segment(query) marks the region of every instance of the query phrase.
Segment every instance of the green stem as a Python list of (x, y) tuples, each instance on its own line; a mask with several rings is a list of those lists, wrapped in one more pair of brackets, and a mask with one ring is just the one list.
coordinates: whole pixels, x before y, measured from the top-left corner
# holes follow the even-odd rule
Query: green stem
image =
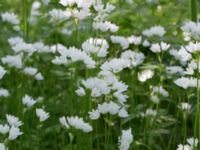
[(195, 22), (197, 22), (197, 0), (192, 0), (190, 1), (191, 15), (191, 20)]
[(197, 136), (199, 140), (200, 138), (200, 117), (199, 119), (200, 115), (200, 107), (199, 109), (200, 105), (199, 107), (200, 103), (199, 105), (200, 98), (199, 83), (199, 77), (200, 79), (199, 74), (199, 66), (200, 68), (199, 64), (199, 60), (200, 60), (198, 57), (197, 66), (197, 109), (196, 114), (197, 112), (196, 116), (197, 118), (196, 122), (197, 121), (196, 123), (198, 132), (197, 131)]

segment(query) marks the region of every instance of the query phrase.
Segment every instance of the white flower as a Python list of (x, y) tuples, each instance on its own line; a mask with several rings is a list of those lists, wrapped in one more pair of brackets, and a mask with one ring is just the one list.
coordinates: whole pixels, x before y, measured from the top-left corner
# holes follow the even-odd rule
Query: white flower
[(115, 97), (116, 97), (121, 104), (124, 105), (124, 104), (127, 100), (128, 96), (123, 94), (120, 92), (116, 92), (112, 95)]
[(42, 42), (37, 42), (33, 44), (34, 49), (39, 53), (54, 53), (54, 51), (52, 51), (50, 47), (46, 45)]
[(25, 69), (24, 67), (24, 73), (28, 75), (34, 76), (38, 71), (37, 68), (30, 67), (26, 67)]
[(120, 108), (120, 106), (112, 101), (108, 104), (108, 113), (111, 113), (109, 114), (114, 115), (118, 113)]
[(193, 78), (182, 77), (177, 79), (173, 82), (180, 87), (184, 88), (185, 89), (189, 88), (190, 87), (195, 87), (197, 84), (197, 79)]
[(156, 93), (162, 95), (164, 97), (168, 97), (169, 95), (169, 93), (161, 86), (154, 86), (152, 90), (153, 93)]
[(7, 150), (6, 146), (2, 143), (0, 143), (0, 150)]
[(140, 45), (142, 41), (142, 37), (140, 36), (135, 36), (133, 35), (127, 38), (127, 39), (129, 43), (129, 44)]
[(68, 129), (69, 128), (70, 128), (65, 117), (63, 116), (64, 117), (60, 117), (59, 120), (61, 124), (62, 125)]
[(200, 42), (195, 42), (197, 43), (190, 42), (189, 44), (185, 46), (185, 49), (189, 52), (191, 53), (200, 52)]
[(146, 110), (146, 112), (141, 114), (143, 117), (155, 117), (157, 115), (157, 111), (149, 108), (149, 109)]
[(142, 34), (148, 37), (153, 36), (155, 35), (160, 37), (164, 36), (165, 32), (166, 33), (165, 29), (161, 26), (154, 26), (150, 28), (143, 31)]
[(113, 44), (114, 43), (121, 44), (119, 45), (123, 48), (121, 49), (127, 49), (129, 46), (129, 42), (125, 37), (119, 36), (112, 36), (110, 37)]
[(24, 43), (20, 43), (12, 47), (13, 51), (17, 53), (24, 52), (28, 53), (29, 57), (30, 56), (35, 52), (37, 51), (33, 44), (22, 42)]
[(9, 132), (9, 136), (8, 139), (10, 140), (14, 140), (19, 136), (23, 134), (23, 132), (20, 132), (20, 129), (18, 127), (12, 126)]
[(138, 73), (138, 78), (140, 82), (145, 82), (147, 80), (152, 78), (154, 74), (154, 71), (147, 69), (149, 70), (143, 70), (142, 72)]
[(24, 42), (24, 40), (20, 37), (12, 37), (8, 39), (8, 41), (11, 47), (12, 46), (13, 47), (14, 46)]
[(10, 129), (10, 127), (6, 124), (4, 125), (0, 124), (0, 133), (4, 135), (8, 133)]
[(18, 16), (13, 13), (6, 12), (1, 14), (2, 21), (10, 23), (14, 25), (18, 25), (19, 23), (19, 21)]
[(66, 5), (72, 6), (78, 1), (76, 0), (61, 0), (58, 2), (64, 6), (68, 6)]
[(3, 64), (7, 64), (11, 67), (20, 68), (22, 67), (22, 59), (20, 55), (16, 55), (12, 56), (10, 55), (8, 55), (2, 58), (1, 59), (1, 60)]
[(109, 47), (109, 46), (106, 40), (104, 39), (92, 38), (90, 38), (86, 40), (82, 45), (83, 50), (87, 53), (90, 54), (94, 54), (96, 53), (98, 57), (104, 57), (106, 56), (108, 52), (107, 51)]
[(151, 44), (148, 40), (144, 40), (143, 44), (141, 44), (145, 47), (149, 47)]
[(118, 140), (119, 142), (119, 149), (122, 150), (128, 150), (130, 146), (133, 141), (133, 137), (131, 129), (132, 128), (126, 130), (122, 130), (122, 134), (119, 138)]
[(191, 22), (186, 22), (182, 27), (181, 29), (183, 30), (185, 38), (186, 41), (191, 40), (189, 39), (193, 38), (197, 40), (199, 40), (200, 32), (200, 24), (199, 22), (195, 22), (189, 21)]
[(36, 114), (39, 118), (40, 122), (42, 122), (48, 119), (49, 117), (49, 113), (46, 112), (42, 109), (38, 108), (37, 110), (36, 108)]
[(98, 104), (98, 111), (102, 114), (106, 114), (108, 111), (109, 105), (108, 107), (109, 104), (105, 102), (106, 103), (100, 104)]
[(118, 116), (122, 118), (125, 118), (129, 116), (127, 111), (123, 108), (121, 108), (118, 113)]
[(93, 22), (93, 27), (95, 30), (99, 30), (103, 32), (105, 32), (109, 31), (113, 33), (113, 32), (117, 32), (119, 28), (118, 26), (108, 21), (104, 21), (106, 22)]
[(6, 72), (6, 71), (1, 65), (0, 67), (0, 79), (2, 79)]
[(178, 74), (183, 74), (183, 72), (184, 72), (182, 67), (178, 66), (168, 66), (170, 67), (166, 67), (166, 72), (170, 74), (175, 74), (180, 73)]
[(185, 62), (191, 60), (192, 59), (192, 55), (183, 47), (181, 47), (181, 49), (177, 51), (177, 50), (174, 49), (170, 50), (170, 54), (175, 57), (175, 58), (181, 62)]
[[(88, 68), (95, 68), (96, 63), (85, 51), (81, 51), (81, 50), (74, 47), (72, 47), (68, 48), (68, 49), (61, 45), (58, 45), (57, 49), (59, 53), (62, 56), (58, 57), (56, 55), (56, 60), (55, 58), (52, 62), (55, 64), (67, 64), (68, 62), (68, 58), (72, 63), (75, 62), (82, 61), (87, 67)], [(55, 47), (51, 48), (54, 49), (54, 48)]]
[(0, 89), (0, 97), (8, 97), (9, 95), (9, 94), (8, 90), (1, 88)]
[(192, 138), (188, 138), (187, 141), (187, 143), (192, 147), (197, 147), (198, 145), (198, 139), (196, 138), (190, 137)]
[(177, 149), (175, 150), (192, 150), (190, 146), (189, 145), (185, 145), (179, 144)]
[(157, 95), (152, 95), (150, 98), (151, 101), (157, 104), (161, 101), (160, 100)]
[(84, 96), (86, 94), (84, 88), (80, 87), (75, 91), (78, 96)]
[(18, 127), (22, 125), (22, 123), (19, 119), (19, 118), (16, 117), (11, 115), (6, 114), (7, 121), (11, 127), (12, 126)]
[(138, 66), (138, 65), (142, 64), (145, 58), (144, 54), (140, 52), (136, 52), (129, 50), (126, 51), (121, 54), (121, 58), (125, 59), (129, 59), (130, 61), (130, 65), (134, 67)]
[(167, 51), (169, 49), (170, 45), (164, 42), (162, 42), (160, 43), (152, 44), (150, 48), (151, 51), (155, 53), (159, 53), (163, 51)]
[(178, 108), (182, 109), (184, 111), (190, 111), (191, 107), (191, 105), (190, 104), (186, 102), (182, 102), (182, 103), (178, 105)]
[(95, 120), (97, 120), (100, 116), (100, 114), (98, 110), (91, 110), (93, 111), (89, 112), (89, 115), (90, 119)]
[(115, 58), (109, 61), (106, 61), (106, 62), (102, 64), (100, 68), (105, 71), (112, 71), (113, 73), (117, 73), (121, 71), (125, 68), (129, 67), (130, 65), (130, 60), (126, 59), (119, 58)]
[(102, 95), (100, 91), (100, 90), (95, 87), (92, 91), (91, 96), (94, 97), (100, 97)]
[(82, 130), (82, 131), (87, 133), (92, 131), (93, 129), (91, 125), (87, 123), (84, 122), (83, 119), (76, 116), (74, 117), (67, 117), (68, 124), (76, 129)]
[(35, 75), (35, 79), (41, 81), (39, 80), (44, 80), (44, 78), (40, 72)]
[(28, 107), (32, 107), (36, 102), (33, 98), (27, 95), (25, 95), (22, 99), (23, 104), (27, 106)]

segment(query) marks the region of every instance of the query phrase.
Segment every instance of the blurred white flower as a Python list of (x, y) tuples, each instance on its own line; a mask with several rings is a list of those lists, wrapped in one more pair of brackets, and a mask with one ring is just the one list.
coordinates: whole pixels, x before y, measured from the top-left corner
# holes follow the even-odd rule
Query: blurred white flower
[(97, 120), (100, 116), (100, 114), (98, 110), (91, 110), (93, 111), (89, 112), (89, 115), (90, 119), (95, 120)]
[(116, 25), (108, 21), (104, 21), (106, 22), (93, 22), (93, 27), (95, 30), (99, 30), (103, 32), (105, 32), (109, 31), (113, 33), (118, 31), (119, 27)]
[(6, 12), (1, 14), (2, 21), (10, 23), (14, 25), (18, 25), (19, 24), (19, 20), (17, 15), (13, 13)]
[(154, 71), (148, 69), (146, 70), (141, 71), (143, 72), (138, 73), (138, 80), (141, 82), (145, 82), (146, 80), (151, 79), (154, 75)]
[(13, 126), (10, 128), (9, 135), (8, 139), (10, 140), (14, 140), (19, 136), (23, 134), (23, 132), (21, 132), (19, 128), (14, 126)]
[(118, 113), (118, 116), (122, 118), (125, 118), (129, 116), (128, 112), (124, 109), (126, 108), (121, 108)]
[(143, 31), (142, 34), (148, 37), (153, 36), (157, 36), (161, 37), (164, 36), (165, 32), (166, 33), (165, 29), (161, 26), (154, 26), (150, 28)]
[(8, 133), (10, 129), (10, 127), (6, 124), (4, 125), (0, 124), (0, 133), (4, 135)]
[(199, 142), (197, 138), (194, 138), (192, 137), (187, 139), (187, 143), (192, 147), (194, 148), (198, 146), (198, 142)]
[(3, 64), (7, 64), (11, 67), (14, 67), (20, 69), (18, 68), (22, 68), (22, 57), (20, 55), (16, 55), (12, 56), (11, 55), (7, 55), (7, 56), (1, 58), (1, 60)]
[(0, 143), (0, 150), (8, 150), (4, 144), (2, 143)]
[(43, 109), (39, 108), (37, 109), (36, 110), (36, 114), (39, 118), (40, 122), (42, 122), (48, 119), (49, 117), (49, 113), (45, 112)]
[(189, 103), (185, 102), (183, 102), (179, 104), (178, 107), (180, 109), (184, 111), (190, 111), (191, 107), (192, 107)]
[(190, 146), (189, 145), (185, 145), (179, 144), (177, 149), (175, 150), (192, 150)]
[(152, 44), (150, 48), (151, 51), (155, 53), (159, 53), (163, 51), (167, 51), (169, 49), (170, 45), (164, 42), (162, 42), (160, 43)]
[(142, 64), (145, 58), (144, 54), (140, 52), (136, 52), (129, 50), (127, 50), (121, 54), (121, 58), (124, 59), (129, 59), (130, 61), (130, 65), (134, 67), (138, 66), (138, 65)]
[(122, 134), (118, 139), (119, 145), (119, 149), (122, 150), (128, 150), (130, 146), (133, 141), (133, 137), (131, 127), (130, 129), (124, 130), (122, 130)]
[(197, 85), (197, 79), (194, 78), (182, 77), (177, 79), (173, 82), (176, 84), (176, 85), (185, 89), (192, 87), (196, 87)]
[(0, 79), (2, 79), (6, 72), (6, 71), (1, 65), (0, 67)]
[(44, 78), (40, 72), (35, 75), (35, 79), (41, 81), (39, 80), (44, 80)]
[(87, 39), (83, 44), (82, 42), (82, 48), (86, 53), (91, 54), (97, 54), (98, 57), (106, 57), (107, 53), (108, 53), (107, 51), (109, 47), (109, 46), (106, 40), (104, 39), (92, 38)]
[(7, 122), (8, 122), (10, 126), (18, 127), (22, 125), (22, 122), (18, 119), (20, 118), (7, 114), (6, 113)]
[(92, 131), (93, 130), (92, 126), (88, 123), (85, 123), (82, 118), (80, 118), (76, 116), (74, 117), (67, 117), (68, 124), (73, 127), (77, 129), (82, 130), (82, 131), (87, 133)]
[(24, 73), (28, 75), (34, 76), (38, 71), (37, 68), (30, 67), (26, 67), (25, 69), (24, 67)]
[(80, 87), (75, 91), (78, 96), (85, 96), (86, 93), (85, 92), (84, 88)]
[(63, 116), (64, 117), (60, 117), (59, 120), (61, 124), (62, 125), (68, 129), (69, 128), (70, 128), (65, 117)]
[(0, 88), (0, 97), (8, 97), (9, 95), (9, 93), (7, 89)]
[(112, 42), (112, 43), (121, 44), (119, 45), (123, 48), (121, 49), (127, 49), (129, 46), (129, 42), (127, 38), (120, 36), (112, 36), (110, 37)]
[(25, 95), (22, 99), (23, 104), (28, 107), (32, 107), (36, 102), (33, 98), (28, 95)]

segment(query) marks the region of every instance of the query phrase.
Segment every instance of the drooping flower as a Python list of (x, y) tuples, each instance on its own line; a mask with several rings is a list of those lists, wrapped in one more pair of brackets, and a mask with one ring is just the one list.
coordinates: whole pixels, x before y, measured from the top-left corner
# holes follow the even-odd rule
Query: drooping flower
[(43, 109), (39, 108), (37, 109), (36, 110), (36, 114), (39, 118), (40, 122), (43, 122), (49, 118), (49, 113), (44, 111)]
[(20, 118), (7, 114), (6, 113), (7, 122), (8, 122), (10, 126), (18, 127), (22, 125), (23, 123), (18, 119)]
[(122, 130), (122, 134), (119, 138), (118, 140), (119, 142), (119, 149), (122, 150), (128, 150), (130, 146), (133, 141), (133, 137), (131, 129), (132, 128), (126, 130)]
[(14, 126), (13, 126), (10, 128), (9, 135), (8, 139), (10, 140), (14, 140), (19, 136), (23, 134), (23, 132), (21, 132), (19, 128)]
[(100, 114), (98, 110), (93, 110), (89, 112), (89, 115), (90, 119), (95, 120), (97, 120), (100, 116)]
[(82, 130), (82, 131), (87, 133), (92, 131), (93, 130), (92, 126), (88, 123), (84, 122), (83, 119), (77, 116), (73, 117), (67, 117), (68, 124), (72, 127), (74, 127), (76, 129)]
[(4, 125), (0, 124), (0, 133), (4, 135), (8, 133), (10, 129), (10, 127), (6, 124)]
[(66, 118), (63, 116), (64, 117), (60, 117), (59, 120), (61, 124), (62, 125), (68, 129), (69, 128), (70, 128), (68, 123), (67, 122)]
[(164, 36), (165, 32), (166, 33), (165, 29), (161, 26), (154, 26), (150, 28), (143, 31), (142, 34), (148, 37), (153, 36), (157, 36), (161, 37)]
[(33, 98), (28, 95), (25, 95), (22, 99), (23, 104), (28, 107), (32, 107), (36, 102)]
[(1, 65), (0, 67), (0, 79), (2, 79), (6, 72), (6, 71)]

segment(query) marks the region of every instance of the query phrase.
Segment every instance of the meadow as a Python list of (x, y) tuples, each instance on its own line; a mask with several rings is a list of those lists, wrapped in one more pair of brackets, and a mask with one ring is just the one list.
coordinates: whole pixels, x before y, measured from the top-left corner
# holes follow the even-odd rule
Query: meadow
[(126, 150), (200, 150), (199, 140), (200, 136), (200, 13), (200, 0), (0, 0), (0, 150)]

